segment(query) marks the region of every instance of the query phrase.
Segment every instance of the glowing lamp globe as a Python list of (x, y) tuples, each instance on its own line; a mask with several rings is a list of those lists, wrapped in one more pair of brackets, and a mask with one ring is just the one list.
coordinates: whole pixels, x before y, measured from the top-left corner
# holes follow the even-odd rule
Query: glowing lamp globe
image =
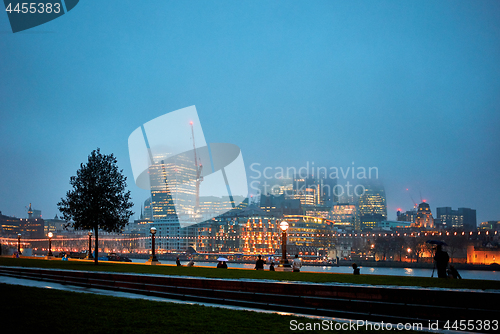
[(284, 232), (288, 229), (289, 225), (286, 221), (282, 221), (280, 224), (280, 226), (279, 226), (282, 231)]

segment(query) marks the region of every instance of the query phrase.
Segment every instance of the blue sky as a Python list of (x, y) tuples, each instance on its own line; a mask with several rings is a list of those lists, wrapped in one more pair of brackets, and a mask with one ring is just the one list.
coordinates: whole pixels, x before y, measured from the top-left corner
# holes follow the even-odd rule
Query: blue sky
[(11, 32), (6, 13), (0, 15), (0, 212), (25, 218), (25, 208), (30, 202), (49, 219), (57, 213), (56, 204), (69, 188), (69, 180), (93, 149), (100, 147), (104, 153), (114, 153), (128, 180), (137, 213), (148, 194), (134, 185), (126, 141), (132, 131), (149, 120), (175, 110), (196, 104), (207, 142), (227, 142), (240, 146), (246, 166), (256, 162), (271, 167), (303, 166), (308, 162), (321, 166), (377, 166), (386, 188), (389, 217), (394, 219), (396, 208), (410, 209), (413, 205), (410, 195), (418, 202), (421, 194), (431, 206), (471, 207), (477, 210), (478, 221), (500, 220), (500, 131), (500, 3), (496, 1), (191, 1), (83, 0), (68, 14), (38, 27), (15, 34)]

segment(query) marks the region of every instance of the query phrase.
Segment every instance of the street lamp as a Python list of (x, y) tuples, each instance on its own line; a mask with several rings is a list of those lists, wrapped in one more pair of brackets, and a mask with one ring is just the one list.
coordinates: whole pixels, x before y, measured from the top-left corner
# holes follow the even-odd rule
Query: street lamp
[(92, 246), (92, 235), (93, 235), (92, 231), (89, 231), (88, 234), (89, 238), (89, 242), (88, 251), (87, 259), (93, 259), (92, 250), (91, 252)]
[(49, 248), (48, 252), (47, 257), (52, 257), (53, 255), (51, 249), (51, 240), (53, 236), (53, 233), (51, 232), (49, 232), (47, 236), (48, 236), (49, 240)]
[(159, 264), (159, 262), (155, 254), (155, 237), (156, 231), (157, 231), (155, 227), (151, 227), (150, 230), (151, 235), (152, 239), (151, 241), (152, 247), (152, 254), (150, 258), (147, 262), (148, 263), (152, 265)]
[(286, 252), (287, 234), (287, 230), (289, 226), (289, 225), (286, 221), (282, 221), (279, 226), (282, 231), (282, 257), (280, 263), (278, 267), (279, 268), (284, 271), (285, 271), (285, 267), (291, 270), (291, 266), (288, 261), (287, 259)]
[(18, 254), (20, 257), (21, 253), (20, 242), (21, 238), (21, 234), (19, 232), (18, 234)]
[(410, 257), (410, 262), (412, 262), (411, 252), (411, 248), (407, 248), (407, 251)]

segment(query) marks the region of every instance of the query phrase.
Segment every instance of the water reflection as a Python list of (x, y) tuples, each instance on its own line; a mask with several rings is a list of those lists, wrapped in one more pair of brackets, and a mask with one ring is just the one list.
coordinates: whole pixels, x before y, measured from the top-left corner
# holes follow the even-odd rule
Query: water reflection
[[(431, 277), (432, 273), (432, 269), (418, 268), (397, 268), (375, 267), (367, 267), (361, 266), (360, 271), (361, 275), (385, 275), (404, 276), (427, 277)], [(461, 270), (460, 273), (463, 279), (468, 279), (496, 280), (500, 282), (500, 271)], [(332, 266), (310, 266), (304, 265), (301, 270), (311, 272), (321, 272), (334, 273), (353, 274), (353, 269), (349, 266), (342, 266), (338, 267)], [(254, 269), (255, 264), (232, 263), (228, 262), (228, 268)], [(211, 267), (215, 268), (217, 266), (217, 262), (197, 262), (194, 266), (205, 267)], [(175, 261), (169, 261), (161, 260), (161, 264), (166, 264), (175, 265)], [(132, 259), (133, 262), (144, 263), (147, 259)], [(181, 264), (185, 266), (189, 262), (185, 261), (181, 261)], [(265, 265), (265, 270), (268, 270), (269, 265)], [(434, 277), (437, 275), (434, 272)]]
[(413, 270), (412, 268), (404, 268), (405, 272), (405, 275), (412, 276)]

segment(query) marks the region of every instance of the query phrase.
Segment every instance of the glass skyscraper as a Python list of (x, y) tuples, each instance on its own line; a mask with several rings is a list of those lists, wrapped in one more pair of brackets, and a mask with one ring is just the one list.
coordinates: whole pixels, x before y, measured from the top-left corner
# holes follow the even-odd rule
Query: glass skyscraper
[(358, 204), (360, 217), (361, 226), (356, 226), (356, 230), (362, 230), (362, 229), (375, 227), (375, 223), (380, 221), (387, 220), (387, 210), (385, 190), (381, 183), (368, 183), (363, 185), (365, 189), (362, 195), (360, 196)]

